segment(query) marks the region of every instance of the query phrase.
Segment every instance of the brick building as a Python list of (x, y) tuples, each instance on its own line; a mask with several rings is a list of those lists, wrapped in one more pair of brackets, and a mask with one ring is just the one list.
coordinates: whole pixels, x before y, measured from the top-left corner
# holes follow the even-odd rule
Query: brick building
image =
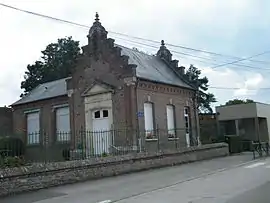
[[(180, 146), (187, 146), (198, 136), (197, 113), (194, 107), (196, 89), (184, 77), (184, 67), (178, 67), (178, 60), (172, 60), (172, 55), (165, 45), (163, 40), (155, 56), (146, 54), (139, 51), (115, 44), (113, 39), (107, 38), (107, 32), (96, 15), (96, 19), (89, 31), (87, 45), (82, 47), (83, 52), (79, 59), (71, 77), (54, 81), (40, 85), (23, 98), (12, 105), (14, 112), (14, 131), (23, 133), (23, 139), (29, 146), (30, 153), (34, 154), (37, 150), (42, 151), (45, 142), (55, 156), (63, 146), (63, 141), (74, 149), (83, 138), (86, 146), (86, 153), (101, 153), (101, 144), (103, 152), (109, 152), (111, 147), (116, 148), (125, 145), (137, 145), (139, 141), (141, 147), (150, 149), (158, 145), (167, 148), (176, 143)], [(95, 136), (97, 131), (105, 131), (111, 132), (102, 135), (100, 139)], [(80, 130), (87, 132), (82, 136), (77, 136)], [(162, 129), (162, 133), (157, 133), (156, 129)], [(70, 133), (58, 135), (60, 131)], [(112, 134), (111, 129), (118, 133)], [(105, 139), (106, 143), (101, 140)]]

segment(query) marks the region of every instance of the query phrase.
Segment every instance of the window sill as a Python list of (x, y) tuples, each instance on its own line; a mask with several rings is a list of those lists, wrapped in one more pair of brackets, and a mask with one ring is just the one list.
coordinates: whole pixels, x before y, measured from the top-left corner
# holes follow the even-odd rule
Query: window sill
[(40, 147), (41, 145), (41, 143), (34, 143), (32, 144), (27, 144), (26, 147), (31, 147), (29, 148), (34, 147)]
[(168, 138), (169, 141), (172, 141), (179, 140), (179, 138)]
[(70, 144), (71, 141), (69, 140), (64, 140), (66, 141), (62, 140), (64, 141), (57, 140), (56, 142), (55, 140), (55, 144), (61, 145)]
[(156, 138), (152, 138), (150, 139), (146, 138), (145, 141), (150, 142), (158, 141), (158, 139)]

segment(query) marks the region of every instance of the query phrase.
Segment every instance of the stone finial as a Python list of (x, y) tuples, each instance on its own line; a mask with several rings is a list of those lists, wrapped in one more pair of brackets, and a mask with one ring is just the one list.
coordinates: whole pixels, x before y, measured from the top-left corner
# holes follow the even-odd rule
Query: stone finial
[(172, 55), (168, 49), (166, 48), (164, 40), (161, 40), (161, 44), (160, 48), (157, 53), (157, 56), (161, 57), (160, 58), (165, 60), (170, 63), (172, 59)]
[(97, 11), (95, 17), (96, 17), (95, 20), (97, 22), (99, 22), (99, 15)]
[(100, 21), (98, 12), (96, 12), (95, 19), (95, 20), (89, 31), (88, 37), (89, 39), (93, 37), (91, 36), (97, 36), (97, 38), (102, 39), (107, 39), (107, 33), (108, 33), (104, 27), (102, 25)]
[(165, 44), (164, 40), (161, 40), (161, 46), (165, 46)]

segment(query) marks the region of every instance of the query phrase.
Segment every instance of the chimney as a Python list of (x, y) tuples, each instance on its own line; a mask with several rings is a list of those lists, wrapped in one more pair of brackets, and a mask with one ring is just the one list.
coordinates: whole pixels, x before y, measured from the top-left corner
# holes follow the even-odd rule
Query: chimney
[(178, 67), (178, 62), (180, 61), (176, 60), (172, 60), (171, 62), (171, 66), (173, 66), (176, 70)]
[(184, 75), (185, 73), (185, 67), (183, 66), (181, 66), (178, 68), (181, 75)]

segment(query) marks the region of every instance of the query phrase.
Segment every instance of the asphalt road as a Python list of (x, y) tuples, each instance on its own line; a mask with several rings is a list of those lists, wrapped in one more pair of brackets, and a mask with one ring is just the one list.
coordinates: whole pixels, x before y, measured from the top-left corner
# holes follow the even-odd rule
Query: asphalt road
[(101, 202), (134, 203), (196, 203), (270, 203), (270, 159), (265, 159), (254, 161), (249, 153), (244, 155), (234, 156), (183, 165), (175, 167), (166, 168), (121, 176), (71, 185), (42, 190), (35, 192), (2, 199), (0, 199), (0, 203), (97, 203)]

